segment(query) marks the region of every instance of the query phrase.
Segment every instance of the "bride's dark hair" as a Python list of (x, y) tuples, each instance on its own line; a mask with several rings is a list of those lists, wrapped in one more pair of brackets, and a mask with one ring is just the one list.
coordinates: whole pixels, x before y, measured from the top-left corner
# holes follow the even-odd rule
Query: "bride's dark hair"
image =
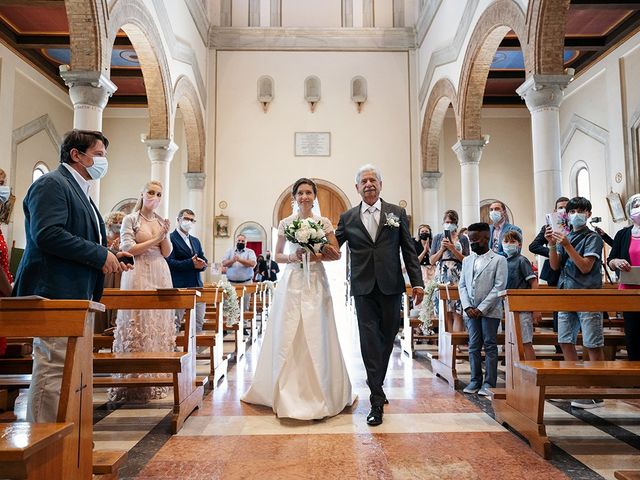
[(314, 181), (308, 178), (299, 178), (294, 184), (292, 188), (292, 196), (295, 197), (297, 191), (300, 186), (304, 184), (309, 185), (312, 189), (315, 195), (317, 196), (317, 187)]

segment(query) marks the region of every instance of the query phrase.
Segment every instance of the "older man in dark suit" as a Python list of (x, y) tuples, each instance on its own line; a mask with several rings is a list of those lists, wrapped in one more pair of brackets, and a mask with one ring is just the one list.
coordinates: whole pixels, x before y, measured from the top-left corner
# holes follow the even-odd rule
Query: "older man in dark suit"
[[(97, 208), (89, 196), (90, 180), (97, 180), (103, 177), (107, 170), (106, 150), (109, 141), (99, 132), (74, 130), (66, 134), (61, 147), (59, 168), (43, 176), (30, 186), (23, 203), (25, 216), (26, 248), (17, 272), (13, 296), (37, 295), (51, 299), (78, 299), (99, 301), (103, 292), (104, 274), (130, 268), (119, 262), (119, 258), (131, 255), (124, 253), (115, 254), (107, 249), (105, 225)], [(38, 422), (55, 422), (67, 340), (63, 338), (35, 338), (33, 342), (34, 353), (32, 382), (30, 386), (27, 408), (27, 420)]]
[[(350, 252), (351, 291), (354, 297), (359, 327), (361, 351), (367, 374), (367, 381), (370, 391), (371, 410), (367, 418), (367, 424), (374, 426), (382, 423), (383, 406), (388, 401), (382, 388), (393, 346), (400, 324), (401, 300), (405, 287), (400, 258), (400, 251), (412, 286), (415, 304), (421, 304), (424, 286), (416, 251), (409, 230), (406, 212), (403, 208), (383, 201), (379, 197), (382, 186), (381, 174), (372, 164), (361, 167), (356, 176), (356, 188), (362, 199), (361, 203), (341, 215), (336, 232), (337, 241), (341, 244), (347, 241)], [(328, 249), (327, 257), (335, 253)]]

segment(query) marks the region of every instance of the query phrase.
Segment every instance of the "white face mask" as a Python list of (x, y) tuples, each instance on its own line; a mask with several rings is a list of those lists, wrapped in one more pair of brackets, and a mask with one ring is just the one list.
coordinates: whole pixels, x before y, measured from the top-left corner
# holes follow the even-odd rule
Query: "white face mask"
[[(108, 161), (106, 157), (98, 156), (91, 157), (93, 161), (93, 165), (85, 168), (90, 177), (94, 180), (98, 180), (104, 177), (108, 170)], [(81, 152), (80, 153), (88, 157), (87, 153)]]
[(10, 196), (10, 187), (5, 185), (1, 186), (0, 187), (0, 203), (6, 203), (8, 200)]
[(193, 225), (193, 222), (190, 220), (181, 220), (180, 223), (180, 227), (183, 231), (188, 232), (192, 229)]

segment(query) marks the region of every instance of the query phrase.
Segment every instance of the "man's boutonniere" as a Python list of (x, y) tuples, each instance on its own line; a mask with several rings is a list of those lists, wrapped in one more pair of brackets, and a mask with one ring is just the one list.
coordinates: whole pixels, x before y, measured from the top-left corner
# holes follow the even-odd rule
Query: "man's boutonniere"
[(384, 225), (393, 228), (399, 228), (400, 224), (400, 222), (399, 217), (392, 213), (386, 213), (386, 221)]

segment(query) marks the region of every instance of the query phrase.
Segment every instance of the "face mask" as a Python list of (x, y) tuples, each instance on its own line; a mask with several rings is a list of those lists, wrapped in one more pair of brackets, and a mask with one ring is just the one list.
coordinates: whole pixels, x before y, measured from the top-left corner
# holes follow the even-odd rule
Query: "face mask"
[(154, 210), (159, 206), (161, 199), (154, 196), (153, 198), (144, 197), (143, 204), (148, 208), (152, 210)]
[[(105, 176), (108, 170), (108, 161), (106, 157), (95, 156), (91, 157), (93, 161), (93, 165), (85, 168), (90, 177), (94, 180), (98, 180)], [(82, 152), (84, 156), (89, 156)]]
[(193, 222), (189, 220), (182, 220), (180, 223), (180, 225), (181, 229), (187, 232), (188, 232), (192, 229), (193, 225)]
[(238, 242), (236, 245), (238, 251), (243, 251), (245, 247), (245, 243), (241, 242)]
[(266, 258), (267, 261), (269, 261), (271, 257), (269, 256), (271, 255), (267, 255)]
[(120, 233), (121, 227), (121, 225), (117, 224), (115, 224), (110, 226), (110, 231), (115, 234)]
[(486, 253), (488, 250), (489, 249), (485, 250), (484, 248), (481, 244), (477, 243), (471, 243), (470, 246), (471, 250), (475, 253), (479, 255)]
[(489, 216), (492, 222), (495, 223), (499, 222), (502, 218), (502, 213), (498, 211), (491, 211), (489, 214)]
[(510, 257), (519, 253), (520, 248), (516, 244), (506, 243), (502, 243), (503, 251), (508, 257)]
[(557, 214), (562, 215), (566, 213), (566, 209), (563, 207), (559, 208), (557, 208), (556, 213), (559, 213)]
[(572, 213), (574, 214), (569, 214), (569, 222), (573, 227), (574, 229), (578, 229), (586, 225), (587, 221), (587, 215), (583, 213)]
[(10, 187), (5, 185), (6, 186), (0, 186), (0, 203), (6, 203), (8, 200), (10, 196)]
[(430, 238), (430, 234), (428, 233), (422, 233), (418, 235), (421, 240), (428, 240)]
[(457, 230), (457, 224), (451, 223), (445, 223), (443, 224), (444, 230), (454, 231)]

